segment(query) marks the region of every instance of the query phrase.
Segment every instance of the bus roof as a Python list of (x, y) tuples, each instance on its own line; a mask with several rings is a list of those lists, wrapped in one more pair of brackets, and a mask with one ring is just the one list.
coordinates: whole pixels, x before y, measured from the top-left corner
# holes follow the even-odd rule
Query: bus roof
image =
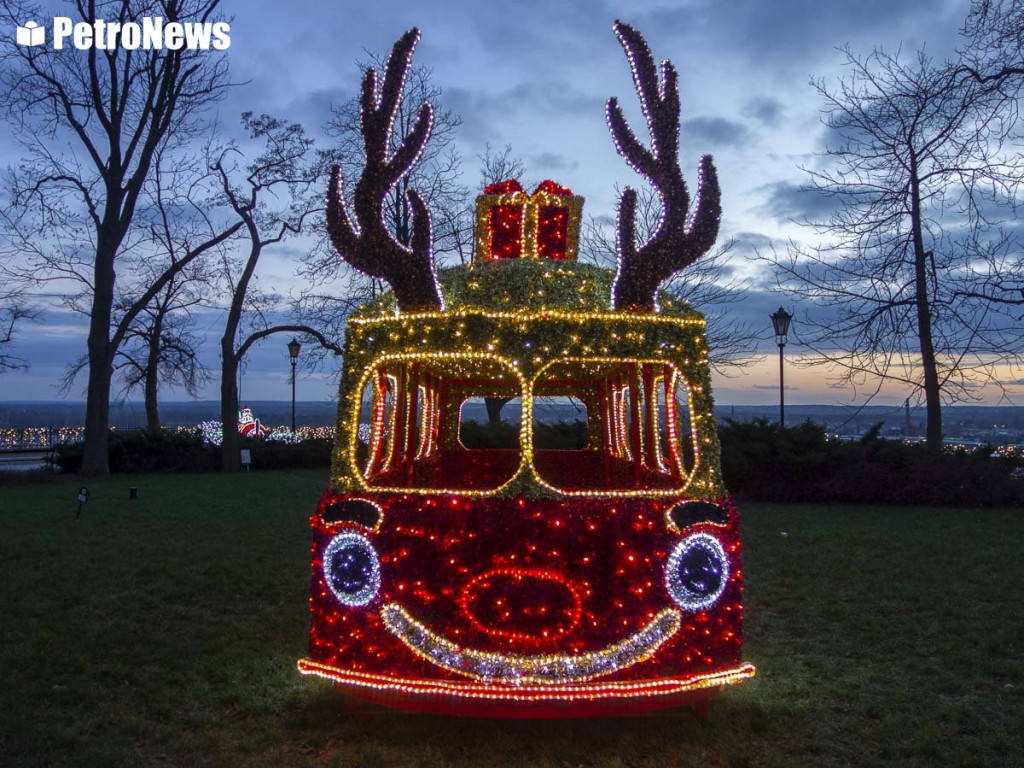
[[(611, 298), (615, 272), (595, 265), (569, 261), (524, 258), (507, 260), (483, 261), (438, 270), (438, 278), (446, 310), (473, 308), (506, 312), (527, 312), (549, 309), (586, 313), (612, 312)], [(352, 317), (360, 319), (395, 315), (395, 295), (389, 291), (359, 307)], [(659, 298), (661, 315), (699, 319), (704, 317), (688, 304), (662, 292)]]

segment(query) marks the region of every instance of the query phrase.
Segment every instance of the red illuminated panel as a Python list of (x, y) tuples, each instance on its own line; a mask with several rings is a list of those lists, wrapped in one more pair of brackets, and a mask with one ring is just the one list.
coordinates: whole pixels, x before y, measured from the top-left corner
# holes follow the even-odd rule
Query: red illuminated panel
[[(382, 510), (380, 525), (374, 529), (347, 522), (327, 523), (318, 512), (313, 518), (312, 629), (304, 670), (352, 684), (425, 695), (484, 697), (511, 701), (593, 698), (610, 693), (628, 698), (619, 711), (645, 708), (643, 697), (702, 689), (713, 679), (718, 686), (750, 676), (754, 670), (740, 661), (742, 615), (739, 519), (729, 499), (719, 501), (727, 523), (701, 522), (674, 531), (668, 514), (677, 501), (590, 499), (475, 499), (372, 494), (365, 496)], [(668, 591), (665, 568), (678, 541), (697, 532), (719, 541), (729, 562), (728, 580), (714, 606), (696, 611), (681, 610)], [(321, 556), (331, 538), (348, 531), (359, 532), (380, 555), (380, 591), (367, 606), (348, 607), (337, 602), (324, 580)], [(533, 665), (520, 683), (502, 676), (503, 665)], [(320, 510), (347, 497), (327, 492)], [(424, 702), (390, 702), (419, 708)]]
[(564, 260), (566, 256), (568, 233), (568, 209), (559, 205), (544, 205), (539, 208), (537, 228), (537, 253), (539, 257), (557, 260)]
[(522, 254), (522, 235), (523, 205), (496, 205), (491, 209), (489, 222), (491, 250), (491, 259), (503, 259), (520, 258)]

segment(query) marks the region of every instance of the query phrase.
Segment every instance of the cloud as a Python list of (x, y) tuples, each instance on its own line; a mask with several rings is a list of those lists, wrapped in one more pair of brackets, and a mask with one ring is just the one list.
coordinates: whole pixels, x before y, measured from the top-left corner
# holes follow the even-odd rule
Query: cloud
[(750, 117), (758, 121), (766, 126), (773, 127), (778, 125), (783, 114), (783, 104), (779, 100), (768, 97), (755, 97), (747, 102), (743, 109), (744, 116)]
[(765, 202), (754, 211), (780, 221), (826, 221), (836, 207), (836, 198), (827, 196), (816, 190), (788, 181), (781, 181), (765, 185), (755, 190), (767, 196)]
[[(763, 390), (778, 391), (779, 387), (775, 385), (767, 385), (753, 384), (750, 388), (758, 390)], [(785, 385), (783, 389), (786, 391), (799, 391), (799, 388), (789, 385)]]
[[(332, 116), (331, 109), (347, 103), (357, 95), (354, 90), (343, 88), (322, 88), (302, 93), (282, 110), (282, 114), (287, 115), (289, 120), (303, 124), (307, 129), (315, 134)], [(442, 96), (441, 102), (445, 101)]]
[(548, 66), (553, 56), (571, 60), (593, 56), (592, 40), (613, 40), (610, 31), (610, 21), (615, 15), (597, 0), (560, 0), (556, 4), (545, 0), (520, 0), (515, 3), (496, 3), (483, 7), (477, 2), (465, 3), (463, 13), (472, 26), (475, 37), (485, 49), (522, 62), (521, 66)]
[(538, 122), (548, 122), (559, 117), (572, 118), (582, 115), (592, 119), (604, 121), (604, 96), (591, 95), (562, 80), (538, 80), (517, 84), (502, 90), (476, 89), (461, 87), (446, 88), (443, 102), (454, 112), (462, 117), (464, 122), (460, 129), (460, 138), (481, 145), (503, 134), (501, 123), (513, 117)]
[(831, 56), (834, 47), (847, 43), (855, 45), (892, 44), (904, 40), (913, 48), (927, 40), (940, 53), (951, 49), (958, 39), (957, 29), (962, 21), (965, 8), (959, 5), (936, 10), (932, 0), (863, 0), (857, 3), (832, 2), (809, 3), (804, 0), (733, 0), (725, 13), (722, 4), (711, 0), (698, 0), (684, 5), (657, 8), (632, 20), (653, 38), (671, 36), (682, 39), (688, 46), (699, 49), (728, 39), (733, 57), (765, 67), (797, 69), (808, 62)]
[(538, 170), (546, 172), (549, 171), (568, 171), (576, 169), (579, 165), (579, 161), (571, 160), (560, 154), (549, 152), (542, 152), (535, 154), (530, 154), (526, 156), (528, 172), (534, 173)]
[(687, 143), (707, 143), (722, 146), (740, 146), (749, 139), (749, 130), (740, 123), (720, 117), (707, 117), (703, 116), (681, 122), (681, 135)]
[(447, 91), (450, 99), (458, 92), (463, 108), (486, 109), (495, 113), (510, 112), (536, 112), (549, 115), (597, 114), (604, 117), (605, 97), (587, 94), (566, 81), (556, 80), (539, 80), (520, 83), (502, 91), (454, 89)]
[(774, 239), (761, 233), (745, 231), (737, 233), (733, 237), (734, 243), (733, 250), (738, 253), (747, 258), (752, 258), (756, 252), (766, 252), (771, 250), (775, 243)]

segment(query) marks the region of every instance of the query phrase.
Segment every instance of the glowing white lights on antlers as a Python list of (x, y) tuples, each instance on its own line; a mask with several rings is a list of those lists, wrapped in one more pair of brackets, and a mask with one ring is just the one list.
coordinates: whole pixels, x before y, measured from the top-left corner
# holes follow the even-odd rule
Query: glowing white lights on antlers
[(429, 211), (419, 195), (410, 187), (405, 198), (412, 211), (412, 248), (397, 242), (385, 220), (385, 202), (401, 179), (407, 176), (420, 159), (433, 130), (433, 110), (428, 101), (420, 106), (413, 126), (394, 151), (390, 151), (393, 129), (414, 52), (419, 39), (419, 31), (413, 28), (397, 41), (385, 64), (383, 77), (372, 67), (365, 73), (360, 98), (360, 120), (366, 159), (354, 200), (355, 226), (341, 190), (341, 174), (337, 167), (332, 173), (329, 188), (327, 228), (336, 249), (353, 267), (369, 275), (386, 280), (395, 292), (399, 309), (443, 308), (443, 299), (434, 268), (432, 249), (433, 233)]
[[(617, 21), (613, 26), (613, 30), (625, 52), (645, 120), (648, 126), (651, 139), (651, 156), (658, 157), (657, 131), (654, 120), (652, 106), (649, 102), (648, 95), (644, 82), (638, 70), (634, 42), (639, 45), (641, 54), (645, 59), (653, 64), (653, 57), (644, 39), (634, 32), (637, 41), (630, 41), (626, 26)], [(625, 132), (636, 144), (638, 149), (642, 149), (642, 144), (628, 125), (618, 108), (617, 99), (611, 98), (606, 108), (606, 116), (614, 139), (616, 130), (612, 125), (611, 113), (613, 104)], [(666, 59), (662, 63), (662, 78), (660, 83), (656, 83), (658, 96), (664, 100), (667, 81), (664, 69), (672, 64)], [(645, 177), (650, 178), (649, 171), (642, 170), (634, 161), (623, 152), (616, 137), (616, 148), (632, 168)]]
[(719, 197), (717, 184), (706, 183), (705, 166), (711, 168), (709, 156), (702, 159), (697, 204), (691, 209), (686, 184), (678, 167), (679, 102), (676, 70), (667, 59), (661, 62), (660, 73), (642, 36), (628, 25), (616, 22), (613, 29), (626, 55), (651, 139), (650, 149), (641, 143), (626, 121), (616, 98), (609, 99), (606, 109), (606, 120), (617, 151), (627, 164), (654, 186), (662, 200), (661, 212), (655, 232), (639, 250), (635, 242), (635, 192), (628, 188), (623, 192), (618, 211), (618, 267), (612, 287), (614, 308), (636, 311), (661, 311), (656, 298), (660, 286), (677, 271), (687, 266), (709, 250), (717, 234)]

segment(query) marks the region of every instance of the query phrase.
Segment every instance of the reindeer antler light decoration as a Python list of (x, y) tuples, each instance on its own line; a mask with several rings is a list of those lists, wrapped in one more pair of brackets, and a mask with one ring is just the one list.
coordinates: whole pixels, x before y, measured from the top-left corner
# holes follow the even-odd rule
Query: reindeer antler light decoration
[(384, 279), (392, 286), (399, 310), (441, 309), (443, 303), (433, 266), (431, 220), (429, 211), (416, 189), (408, 188), (407, 195), (412, 214), (410, 248), (398, 243), (387, 229), (382, 214), (386, 197), (400, 180), (408, 174), (420, 156), (431, 134), (434, 109), (427, 101), (420, 106), (411, 129), (394, 152), (389, 154), (390, 137), (403, 94), (405, 80), (420, 33), (414, 28), (403, 35), (394, 45), (384, 70), (382, 84), (376, 70), (369, 67), (363, 78), (360, 99), (362, 133), (365, 151), (365, 167), (354, 189), (353, 202), (356, 224), (351, 221), (342, 192), (341, 169), (335, 165), (330, 176), (327, 205), (327, 229), (335, 249), (352, 266), (369, 276)]
[(612, 303), (616, 310), (649, 311), (654, 308), (659, 287), (665, 280), (694, 262), (708, 251), (716, 241), (721, 213), (719, 184), (711, 156), (706, 154), (701, 160), (697, 202), (691, 217), (689, 194), (679, 166), (678, 145), (680, 105), (676, 70), (669, 60), (662, 61), (660, 82), (652, 55), (643, 37), (631, 26), (617, 21), (613, 28), (626, 54), (651, 138), (651, 148), (645, 147), (630, 129), (614, 96), (607, 102), (607, 121), (618, 152), (631, 167), (651, 182), (663, 199), (663, 215), (658, 229), (642, 247), (637, 248), (635, 219), (637, 198), (636, 191), (628, 187), (621, 194), (618, 215), (618, 270), (613, 288)]

